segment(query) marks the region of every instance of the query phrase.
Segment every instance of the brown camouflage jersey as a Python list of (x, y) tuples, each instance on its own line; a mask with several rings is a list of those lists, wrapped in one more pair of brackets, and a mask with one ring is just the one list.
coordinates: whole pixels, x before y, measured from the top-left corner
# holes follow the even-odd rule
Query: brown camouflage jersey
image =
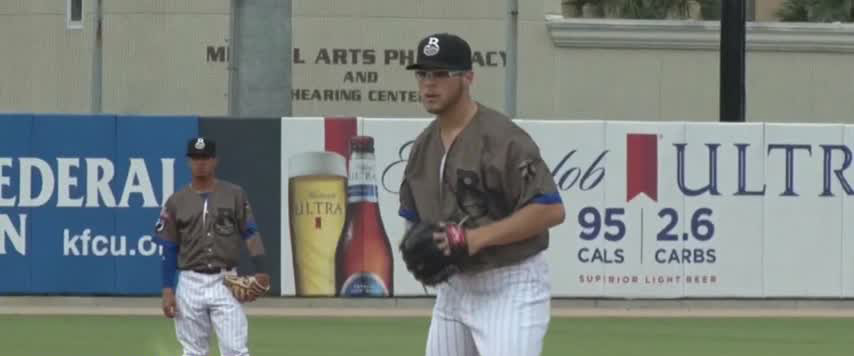
[[(540, 154), (539, 148), (528, 134), (505, 115), (478, 103), (478, 111), (472, 120), (457, 136), (446, 154), (442, 141), (438, 121), (434, 120), (416, 139), (411, 148), (400, 190), (400, 215), (411, 221), (458, 222), (468, 216), (464, 227), (472, 228), (493, 222), (506, 217), (530, 203), (552, 204), (561, 202), (559, 192), (549, 169)], [(474, 271), (516, 263), (547, 248), (549, 236), (547, 231), (535, 237), (510, 244), (485, 248), (469, 259), (464, 269)]]

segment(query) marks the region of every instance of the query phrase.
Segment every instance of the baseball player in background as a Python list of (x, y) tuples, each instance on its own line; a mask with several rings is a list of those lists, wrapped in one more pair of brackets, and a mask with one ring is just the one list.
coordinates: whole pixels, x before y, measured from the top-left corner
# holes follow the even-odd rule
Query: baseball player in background
[[(438, 286), (426, 348), (427, 356), (529, 356), (540, 355), (550, 320), (550, 282), (547, 264), (542, 253), (548, 246), (548, 229), (563, 222), (565, 214), (560, 194), (538, 147), (528, 134), (508, 117), (474, 100), (469, 93), (474, 79), (471, 50), (467, 42), (456, 35), (442, 33), (428, 36), (418, 43), (416, 62), (406, 67), (414, 71), (424, 109), (436, 117), (417, 137), (411, 148), (400, 190), (400, 215), (412, 223), (421, 221), (461, 224), (468, 253), (458, 273)], [(449, 248), (445, 233), (436, 233), (441, 249)]]
[(255, 278), (261, 285), (270, 286), (270, 279), (265, 260), (265, 250), (246, 194), (242, 187), (214, 177), (217, 163), (215, 141), (200, 137), (189, 140), (187, 150), (192, 177), (190, 184), (168, 198), (160, 214), (155, 230), (158, 242), (163, 246), (164, 254), (162, 262), (162, 304), (164, 316), (174, 319), (177, 338), (182, 346), (184, 356), (207, 356), (212, 328), (217, 334), (221, 356), (248, 356), (248, 322), (241, 303), (254, 300), (258, 295), (249, 295), (243, 300), (238, 300), (224, 284), (225, 276), (235, 276), (242, 242), (246, 243), (256, 271)]

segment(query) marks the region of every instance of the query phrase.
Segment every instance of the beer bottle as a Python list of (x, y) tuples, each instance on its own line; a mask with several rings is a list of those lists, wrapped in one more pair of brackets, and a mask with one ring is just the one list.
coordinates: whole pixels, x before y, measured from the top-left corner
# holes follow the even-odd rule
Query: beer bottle
[(336, 295), (347, 297), (362, 296), (373, 297), (387, 297), (393, 295), (393, 260), (391, 246), (383, 225), (378, 204), (378, 193), (376, 179), (376, 168), (373, 137), (367, 136), (353, 136), (350, 142), (351, 152), (347, 188), (348, 201), (345, 225), (336, 250)]

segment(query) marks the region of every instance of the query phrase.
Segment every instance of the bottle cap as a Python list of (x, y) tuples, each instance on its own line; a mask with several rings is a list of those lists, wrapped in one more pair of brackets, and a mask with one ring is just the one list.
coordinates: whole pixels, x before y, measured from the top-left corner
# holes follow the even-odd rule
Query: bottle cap
[(353, 136), (350, 141), (351, 151), (356, 152), (374, 152), (374, 141), (373, 137), (369, 136)]

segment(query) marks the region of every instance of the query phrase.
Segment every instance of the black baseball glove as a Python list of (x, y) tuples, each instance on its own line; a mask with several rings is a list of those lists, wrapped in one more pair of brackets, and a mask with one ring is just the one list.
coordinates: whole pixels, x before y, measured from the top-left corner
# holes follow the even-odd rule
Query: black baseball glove
[[(427, 286), (433, 286), (446, 281), (452, 276), (457, 273), (463, 260), (468, 254), (468, 248), (465, 236), (465, 230), (458, 224), (440, 224), (420, 222), (413, 225), (406, 233), (400, 243), (400, 251), (408, 269), (418, 281)], [(439, 245), (443, 240), (447, 242), (449, 253)]]

